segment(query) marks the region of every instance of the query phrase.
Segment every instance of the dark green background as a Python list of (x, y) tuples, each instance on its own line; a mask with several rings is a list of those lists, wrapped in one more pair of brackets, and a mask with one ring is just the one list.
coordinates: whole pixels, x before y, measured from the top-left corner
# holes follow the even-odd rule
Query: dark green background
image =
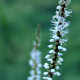
[[(42, 63), (46, 62), (45, 61), (44, 57), (48, 52), (49, 51), (46, 46), (49, 44), (48, 41), (50, 37), (49, 32), (49, 28), (51, 27), (50, 22), (52, 18), (53, 15), (55, 15), (56, 5), (57, 7), (58, 0), (0, 0), (0, 80), (26, 80), (26, 79), (29, 75), (29, 70), (31, 69), (29, 65), (28, 66), (28, 61), (30, 58), (29, 54), (31, 51), (33, 47), (33, 43), (32, 43), (35, 39), (36, 33), (35, 35), (36, 28), (38, 23), (42, 23), (41, 34), (41, 44), (40, 51), (42, 51)], [(61, 67), (60, 71), (62, 75), (61, 77), (54, 77), (56, 78), (52, 80), (80, 80), (80, 0), (72, 0), (72, 2), (69, 7), (69, 8), (73, 10), (73, 12), (72, 17), (70, 17), (66, 20), (71, 21), (71, 26), (69, 26), (69, 30), (70, 32), (68, 36), (69, 40), (66, 46), (66, 48), (69, 50), (65, 53), (64, 54), (64, 61), (62, 66)]]

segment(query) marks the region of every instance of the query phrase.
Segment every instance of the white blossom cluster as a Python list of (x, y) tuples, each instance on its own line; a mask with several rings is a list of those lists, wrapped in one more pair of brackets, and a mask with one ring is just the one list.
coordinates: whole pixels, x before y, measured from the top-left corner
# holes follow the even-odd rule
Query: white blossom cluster
[(39, 48), (40, 44), (40, 30), (41, 24), (38, 24), (37, 30), (36, 33), (36, 39), (33, 44), (34, 46), (34, 47), (31, 53), (30, 54), (31, 59), (29, 61), (29, 65), (31, 66), (32, 70), (31, 69), (30, 74), (31, 76), (28, 77), (28, 80), (41, 80), (41, 72), (40, 68), (42, 67), (41, 60), (41, 53), (38, 48)]
[[(51, 23), (52, 21), (52, 25), (56, 26), (52, 28), (50, 28), (51, 34), (51, 39), (49, 41), (51, 44), (47, 47), (51, 49), (49, 52), (48, 56), (47, 54), (45, 58), (47, 61), (44, 65), (43, 67), (46, 69), (46, 72), (43, 73), (43, 79), (48, 80), (52, 80), (52, 76), (60, 76), (61, 75), (60, 72), (57, 71), (60, 69), (59, 65), (62, 65), (63, 60), (64, 61), (62, 57), (63, 56), (62, 51), (64, 51), (64, 52), (68, 50), (62, 46), (64, 43), (68, 41), (69, 40), (64, 38), (66, 38), (66, 34), (68, 34), (68, 30), (67, 27), (69, 26), (69, 22), (66, 21), (66, 18), (73, 12), (71, 10), (67, 10), (67, 6), (70, 2), (70, 0), (60, 0), (59, 2), (59, 6), (58, 4), (56, 14), (57, 15), (53, 16)], [(54, 46), (53, 44), (54, 42)], [(56, 42), (56, 46), (55, 44)]]
[(36, 48), (33, 48), (32, 52), (30, 53), (31, 59), (29, 60), (29, 64), (32, 68), (32, 70), (30, 72), (31, 76), (27, 78), (29, 79), (27, 80), (41, 80), (40, 73), (41, 75), (41, 73), (40, 69), (42, 65), (41, 63), (41, 59), (40, 55), (41, 57), (41, 53), (38, 49), (37, 51)]

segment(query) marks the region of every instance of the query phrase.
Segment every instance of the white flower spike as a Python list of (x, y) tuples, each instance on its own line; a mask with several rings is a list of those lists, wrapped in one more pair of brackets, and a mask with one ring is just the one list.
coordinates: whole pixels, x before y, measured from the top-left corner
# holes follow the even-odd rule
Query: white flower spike
[(66, 38), (66, 34), (68, 34), (68, 29), (66, 28), (70, 25), (69, 22), (65, 19), (73, 12), (71, 10), (67, 10), (67, 7), (71, 1), (72, 0), (59, 0), (59, 5), (57, 7), (56, 15), (52, 17), (52, 21), (50, 22), (52, 22), (52, 26), (54, 27), (50, 28), (51, 39), (48, 41), (51, 42), (51, 43), (52, 44), (47, 47), (50, 48), (49, 53), (50, 54), (46, 55), (45, 59), (47, 59), (47, 63), (44, 64), (44, 68), (48, 70), (42, 74), (44, 75), (43, 78), (45, 80), (52, 80), (52, 77), (55, 76), (60, 76), (61, 75), (60, 72), (57, 71), (60, 69), (59, 65), (62, 65), (63, 60), (64, 62), (63, 58), (60, 58), (63, 56), (62, 51), (64, 51), (64, 52), (68, 50), (62, 46), (64, 44), (69, 40), (64, 38)]
[(38, 49), (38, 48), (40, 45), (40, 39), (39, 41), (40, 37), (40, 23), (38, 26), (37, 33), (37, 37), (35, 42), (34, 43), (34, 47), (31, 53), (30, 52), (31, 59), (29, 61), (29, 65), (31, 66), (32, 70), (30, 71), (30, 75), (27, 80), (41, 80), (41, 75), (40, 77), (41, 73), (40, 67), (41, 68), (42, 67), (41, 60), (41, 56), (40, 58), (41, 54), (41, 53)]

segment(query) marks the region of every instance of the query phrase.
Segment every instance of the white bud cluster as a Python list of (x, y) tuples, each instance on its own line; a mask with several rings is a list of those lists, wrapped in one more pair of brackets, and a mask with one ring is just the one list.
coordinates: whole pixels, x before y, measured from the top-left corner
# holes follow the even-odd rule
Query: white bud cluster
[(67, 51), (67, 49), (62, 47), (63, 46), (58, 46), (58, 49), (62, 51)]
[(59, 3), (60, 4), (65, 3), (66, 5), (66, 6), (70, 4), (71, 2), (71, 0), (60, 0)]
[[(30, 72), (31, 76), (28, 77), (28, 80), (36, 80), (34, 79), (38, 80), (42, 80), (41, 79), (40, 75), (41, 73), (40, 69), (42, 65), (41, 62), (41, 57), (40, 59), (41, 52), (38, 50), (37, 50), (34, 48), (30, 54), (31, 58), (29, 61), (29, 65), (33, 68), (32, 69)], [(35, 73), (36, 71), (36, 75)]]
[[(51, 34), (50, 32), (51, 36), (51, 39), (48, 41), (51, 42), (50, 46), (49, 44), (48, 47), (48, 48), (52, 49), (50, 50), (48, 55), (46, 55), (45, 59), (47, 60), (47, 64), (46, 62), (43, 67), (47, 70), (47, 71), (42, 74), (44, 75), (43, 79), (48, 80), (52, 80), (52, 75), (56, 76), (60, 76), (61, 75), (60, 72), (56, 71), (60, 69), (59, 65), (62, 65), (63, 60), (64, 61), (62, 57), (64, 55), (58, 51), (67, 51), (67, 49), (61, 46), (64, 44), (65, 44), (65, 42), (69, 41), (67, 40), (69, 39), (64, 39), (64, 36), (66, 38), (66, 34), (68, 34), (68, 30), (67, 27), (69, 26), (69, 22), (66, 21), (66, 17), (67, 19), (68, 15), (69, 17), (72, 12), (71, 10), (67, 10), (67, 6), (70, 2), (70, 0), (60, 0), (59, 3), (59, 5), (57, 7), (56, 15), (52, 17), (52, 21), (51, 21), (53, 26), (56, 26), (51, 28), (50, 27)], [(52, 43), (54, 42), (57, 42), (59, 44), (55, 46), (57, 46), (56, 50), (54, 47), (55, 47)], [(55, 67), (51, 67), (54, 65), (55, 65)], [(55, 58), (56, 55), (58, 57)], [(62, 12), (63, 9), (63, 14)], [(54, 58), (53, 56), (54, 55)]]
[(54, 53), (53, 54), (56, 52), (54, 50), (50, 50), (49, 53), (50, 54)]

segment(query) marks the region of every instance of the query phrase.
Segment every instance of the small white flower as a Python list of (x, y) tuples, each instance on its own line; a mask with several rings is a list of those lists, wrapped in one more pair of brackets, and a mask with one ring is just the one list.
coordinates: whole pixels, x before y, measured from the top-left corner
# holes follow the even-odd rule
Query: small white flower
[(70, 25), (68, 24), (70, 23), (66, 22), (63, 24), (65, 29), (66, 28)]
[(30, 61), (29, 59), (29, 64), (30, 66), (34, 66), (34, 63), (32, 59)]
[(40, 70), (36, 70), (38, 75), (42, 74), (41, 73), (41, 71)]
[(58, 56), (63, 56), (63, 54), (62, 53), (58, 53)]
[(43, 75), (48, 75), (48, 72), (44, 72)]
[(59, 57), (59, 61), (61, 62), (65, 61), (63, 59)]
[(62, 37), (66, 36), (64, 35), (70, 33), (67, 31), (69, 30), (65, 30), (61, 32)]
[(48, 55), (44, 58), (46, 59), (50, 58), (50, 55)]
[(51, 73), (54, 73), (55, 71), (55, 69), (51, 69)]
[(55, 40), (59, 40), (59, 37), (57, 35), (53, 35), (53, 37)]
[(49, 61), (47, 62), (53, 63), (53, 60), (50, 58), (46, 60)]
[(48, 41), (53, 42), (54, 42), (54, 39), (51, 39)]
[(49, 64), (47, 63), (45, 63), (44, 66), (45, 69), (49, 69)]
[(47, 80), (47, 77), (43, 77), (43, 79)]
[(36, 76), (37, 79), (35, 80), (41, 80), (39, 75)]
[(61, 74), (59, 72), (55, 72), (55, 75), (60, 76)]
[(58, 46), (58, 49), (63, 51), (67, 51), (67, 49), (62, 47), (63, 46)]
[(61, 6), (57, 6), (57, 9), (60, 10), (61, 10), (62, 7)]
[(42, 66), (42, 64), (40, 63), (36, 66), (39, 68), (43, 67)]
[(58, 46), (58, 49), (61, 50), (64, 48), (62, 46)]
[(46, 65), (50, 65), (47, 63), (43, 64)]
[(65, 49), (64, 47), (62, 51), (67, 51), (66, 47)]
[(58, 20), (59, 15), (59, 11), (56, 11), (56, 17)]
[(30, 73), (32, 75), (34, 75), (34, 70), (31, 70)]
[(57, 35), (58, 28), (56, 26), (54, 31), (53, 29), (52, 35), (52, 39), (53, 37), (55, 41), (55, 38)]
[(49, 45), (48, 48), (53, 48), (53, 45)]
[(67, 43), (68, 39), (60, 39), (60, 43), (62, 46), (64, 42), (64, 45), (66, 41)]
[(65, 10), (65, 17), (71, 16), (69, 15), (73, 12), (69, 10), (70, 11)]
[(59, 70), (59, 66), (56, 66), (56, 69)]
[(28, 80), (32, 80), (32, 77), (28, 77)]
[(58, 66), (59, 65), (61, 65), (63, 64), (59, 61), (57, 61)]
[(53, 54), (56, 52), (54, 50), (50, 50), (49, 53), (50, 54), (54, 53)]
[(55, 21), (52, 22), (54, 26), (58, 26), (59, 22)]

